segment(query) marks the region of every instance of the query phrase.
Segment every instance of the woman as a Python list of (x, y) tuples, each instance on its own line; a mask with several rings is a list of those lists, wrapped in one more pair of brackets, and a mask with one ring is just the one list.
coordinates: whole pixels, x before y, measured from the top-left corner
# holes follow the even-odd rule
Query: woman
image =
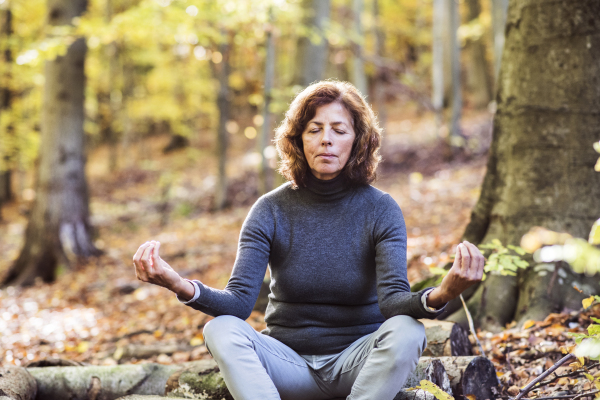
[[(143, 243), (133, 258), (138, 278), (170, 289), (187, 305), (216, 317), (204, 327), (204, 336), (207, 347), (222, 371), (226, 384), (235, 399), (393, 399), (415, 367), (426, 343), (423, 325), (416, 318), (435, 318), (447, 302), (482, 278), (484, 259), (475, 246), (466, 242), (459, 244), (454, 265), (439, 287), (411, 294), (406, 272), (406, 231), (400, 207), (389, 195), (369, 185), (375, 178), (381, 134), (374, 114), (359, 92), (350, 83), (327, 81), (313, 84), (296, 96), (276, 134), (276, 145), (282, 161), (279, 171), (290, 181), (260, 198), (251, 209), (242, 227), (236, 259), (230, 279), (224, 291), (210, 288), (200, 282), (183, 279), (159, 257), (160, 242)], [(268, 264), (271, 276), (269, 303), (265, 315), (267, 327), (261, 334), (255, 331), (243, 320), (250, 316)]]

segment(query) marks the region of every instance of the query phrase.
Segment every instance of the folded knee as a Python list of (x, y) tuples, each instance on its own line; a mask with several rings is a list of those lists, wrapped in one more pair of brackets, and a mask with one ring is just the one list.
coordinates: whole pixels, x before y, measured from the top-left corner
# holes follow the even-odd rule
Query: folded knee
[(389, 346), (393, 347), (395, 353), (403, 353), (407, 351), (418, 350), (418, 356), (422, 353), (426, 346), (427, 342), (424, 325), (419, 321), (412, 317), (404, 315), (398, 315), (386, 320), (382, 326), (382, 336), (380, 340), (385, 340)]
[(229, 315), (223, 315), (217, 317), (210, 321), (204, 326), (203, 333), (204, 340), (207, 346), (212, 346), (217, 345), (220, 343), (231, 341), (239, 332), (245, 329), (246, 322), (236, 317)]

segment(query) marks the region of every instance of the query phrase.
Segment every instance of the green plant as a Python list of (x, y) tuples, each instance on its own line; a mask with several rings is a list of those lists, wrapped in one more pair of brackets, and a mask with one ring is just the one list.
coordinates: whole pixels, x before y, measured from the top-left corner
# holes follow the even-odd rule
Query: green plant
[(494, 272), (503, 275), (508, 275), (515, 276), (519, 268), (523, 269), (528, 267), (529, 263), (520, 257), (523, 256), (527, 253), (524, 249), (518, 246), (510, 245), (504, 246), (499, 239), (493, 239), (491, 242), (479, 245), (479, 249), (483, 251), (488, 250), (492, 252), (487, 256), (487, 261), (484, 268), (484, 275), (483, 279), (485, 279), (487, 273)]

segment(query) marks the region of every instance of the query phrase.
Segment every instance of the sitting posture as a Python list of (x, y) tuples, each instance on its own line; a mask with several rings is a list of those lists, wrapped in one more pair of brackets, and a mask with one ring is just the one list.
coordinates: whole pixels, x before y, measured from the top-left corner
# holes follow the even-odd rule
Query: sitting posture
[[(467, 242), (459, 243), (454, 264), (439, 286), (412, 293), (407, 279), (406, 230), (401, 209), (391, 196), (372, 186), (378, 163), (381, 132), (374, 113), (358, 91), (350, 83), (327, 81), (313, 84), (297, 95), (276, 132), (275, 142), (281, 159), (280, 172), (289, 182), (259, 198), (250, 211), (242, 227), (236, 259), (229, 282), (223, 290), (214, 289), (197, 280), (182, 279), (159, 255), (160, 243), (153, 241), (143, 244), (134, 256), (136, 274), (140, 280), (162, 286), (176, 293), (180, 301), (215, 318), (206, 325), (203, 332), (207, 348), (220, 367), (227, 386), (235, 399), (272, 400), (310, 400), (340, 398), (356, 400), (392, 400), (415, 368), (426, 343), (424, 327), (416, 318), (436, 318), (447, 302), (482, 278), (484, 258), (475, 246)], [(251, 314), (268, 266), (271, 278), (269, 301), (265, 316), (267, 328), (260, 334), (244, 321)]]

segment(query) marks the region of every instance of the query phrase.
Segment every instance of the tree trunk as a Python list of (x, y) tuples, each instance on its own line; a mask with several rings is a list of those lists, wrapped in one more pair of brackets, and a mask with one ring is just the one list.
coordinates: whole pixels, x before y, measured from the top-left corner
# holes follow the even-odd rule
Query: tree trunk
[(308, 31), (308, 35), (301, 36), (298, 42), (298, 60), (297, 64), (300, 68), (297, 72), (296, 82), (304, 87), (316, 81), (323, 80), (327, 61), (328, 47), (328, 43), (323, 31), (326, 24), (328, 23), (330, 14), (330, 0), (303, 0), (302, 5), (304, 14), (303, 23)]
[(450, 39), (451, 67), (452, 90), (451, 111), (452, 113), (449, 130), (450, 145), (454, 147), (461, 144), (455, 139), (462, 136), (460, 125), (462, 110), (462, 98), (461, 75), (460, 54), (461, 50), (457, 35), (458, 28), (460, 25), (460, 17), (457, 0), (449, 0), (449, 7), (450, 23), (448, 35)]
[(444, 94), (445, 83), (444, 68), (444, 38), (444, 34), (445, 4), (445, 0), (433, 0), (433, 19), (432, 28), (433, 32), (432, 45), (432, 104), (435, 110), (435, 114), (436, 128), (440, 137), (443, 124)]
[[(472, 93), (474, 105), (478, 108), (486, 108), (493, 97), (492, 90), (492, 83), (488, 63), (485, 54), (485, 46), (483, 42), (483, 35), (478, 38), (470, 40), (467, 46), (470, 58), (470, 63), (469, 74), (467, 75), (471, 93)], [(470, 22), (479, 18), (481, 10), (480, 0), (467, 0), (468, 10), (468, 15)]]
[[(523, 0), (510, 0), (505, 43), (499, 81), (493, 139), (482, 191), (464, 235), (465, 239), (475, 243), (486, 243), (497, 237), (504, 244), (519, 244), (522, 235), (535, 225), (558, 231), (567, 232), (576, 237), (586, 237), (600, 210), (600, 175), (593, 170), (597, 155), (591, 145), (600, 135), (600, 93), (597, 89), (600, 78), (600, 4), (595, 0), (578, 0), (563, 4), (547, 0), (534, 3)], [(479, 297), (476, 323), (485, 330), (498, 330), (512, 320), (543, 319), (548, 313), (581, 306), (580, 299), (599, 289), (597, 282), (575, 274), (568, 268), (544, 265), (529, 269), (517, 277), (490, 276), (477, 291)], [(575, 292), (571, 285), (576, 282), (579, 287), (585, 282), (583, 294)]]
[(363, 0), (352, 0), (352, 6), (354, 25), (354, 34), (357, 39), (353, 41), (352, 76), (352, 81), (355, 87), (365, 96), (367, 95), (367, 80), (364, 67), (363, 56), (363, 44), (361, 41), (364, 39), (361, 19), (363, 10)]
[[(372, 88), (374, 95), (374, 99), (379, 125), (385, 132), (386, 122), (387, 124), (386, 101), (387, 69), (382, 66), (377, 66), (377, 71), (374, 79)], [(381, 58), (385, 56), (385, 33), (381, 26), (380, 4), (378, 0), (373, 0), (372, 6), (373, 8), (373, 18), (375, 21), (374, 27), (375, 45), (375, 53), (377, 57)]]
[(213, 71), (219, 82), (219, 90), (217, 98), (217, 104), (219, 112), (219, 122), (217, 135), (218, 176), (218, 180), (215, 195), (214, 205), (213, 206), (214, 210), (221, 210), (226, 206), (227, 196), (227, 179), (226, 174), (227, 152), (228, 143), (229, 139), (226, 124), (230, 117), (231, 99), (231, 91), (229, 86), (230, 64), (230, 46), (227, 41), (229, 37), (223, 37), (224, 42), (219, 47), (222, 57), (219, 70), (213, 63)]
[[(70, 45), (65, 55), (46, 62), (40, 155), (36, 196), (25, 235), (25, 243), (20, 255), (5, 279), (4, 284), (21, 285), (33, 284), (38, 276), (48, 283), (54, 279), (57, 264), (62, 260), (68, 261), (68, 256), (87, 257), (98, 253), (92, 242), (89, 215), (88, 190), (85, 175), (84, 135), (83, 131), (84, 113), (84, 63), (86, 51), (85, 39), (79, 38)], [(68, 25), (74, 17), (82, 15), (87, 5), (87, 0), (48, 0), (48, 20), (50, 25)]]
[[(108, 79), (109, 107), (109, 114), (106, 129), (106, 135), (110, 151), (108, 168), (109, 172), (113, 173), (117, 170), (118, 164), (118, 134), (114, 121), (117, 119), (118, 111), (121, 105), (122, 97), (117, 94), (119, 90), (116, 80), (119, 72), (119, 52), (117, 44), (114, 40), (106, 46), (106, 54), (109, 64)], [(113, 5), (112, 0), (106, 0), (105, 11), (105, 21), (108, 25), (113, 17)]]
[(494, 54), (494, 79), (496, 83), (494, 93), (497, 91), (498, 82), (498, 78), (505, 39), (505, 32), (508, 0), (492, 0), (492, 11), (491, 9), (492, 17), (493, 32)]
[(267, 32), (266, 43), (265, 73), (264, 84), (264, 92), (263, 123), (260, 136), (257, 142), (259, 153), (262, 157), (259, 174), (260, 187), (259, 188), (259, 193), (264, 194), (270, 191), (272, 186), (272, 178), (271, 169), (269, 165), (270, 159), (268, 159), (265, 150), (269, 145), (271, 138), (271, 128), (272, 114), (270, 110), (275, 71), (275, 46), (273, 34), (274, 21), (272, 7), (269, 10), (269, 17), (270, 27)]
[[(11, 119), (10, 111), (12, 104), (12, 92), (9, 85), (12, 80), (12, 66), (13, 58), (9, 40), (13, 33), (12, 24), (12, 10), (8, 8), (2, 12), (2, 25), (0, 35), (0, 42), (3, 46), (3, 51), (4, 67), (1, 72), (4, 78), (5, 87), (0, 88), (0, 112), (3, 119)], [(15, 149), (10, 146), (5, 146), (0, 147), (0, 157), (3, 157), (0, 161), (0, 220), (2, 220), (2, 205), (13, 199), (12, 188), (12, 170), (11, 166)], [(7, 125), (6, 132), (0, 132), (0, 138), (4, 137), (8, 141), (10, 136), (14, 136), (14, 131), (11, 120)]]

